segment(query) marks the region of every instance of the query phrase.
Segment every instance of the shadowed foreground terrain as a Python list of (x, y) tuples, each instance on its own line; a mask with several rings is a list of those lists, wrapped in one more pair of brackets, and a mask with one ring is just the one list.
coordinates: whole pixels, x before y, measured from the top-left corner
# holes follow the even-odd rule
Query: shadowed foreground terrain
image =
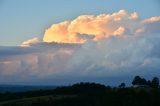
[(147, 81), (143, 78), (141, 78), (138, 76), (136, 76), (133, 81), (132, 84), (135, 86), (131, 87), (125, 87), (125, 83), (120, 84), (119, 87), (116, 87), (112, 88), (108, 86), (105, 86), (101, 84), (93, 83), (81, 83), (75, 84), (71, 86), (59, 87), (55, 89), (47, 90), (30, 91), (26, 92), (10, 92), (0, 93), (0, 106), (160, 106), (160, 95), (159, 82), (155, 82), (160, 80), (155, 78), (154, 77), (152, 81)]

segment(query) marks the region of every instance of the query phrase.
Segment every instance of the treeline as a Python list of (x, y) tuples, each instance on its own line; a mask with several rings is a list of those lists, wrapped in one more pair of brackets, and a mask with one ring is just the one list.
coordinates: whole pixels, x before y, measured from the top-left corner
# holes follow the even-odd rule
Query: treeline
[[(139, 76), (135, 76), (132, 82), (133, 87), (142, 87), (155, 88), (159, 88), (160, 84), (159, 86), (160, 82), (158, 77), (153, 77), (153, 79), (151, 80), (146, 80), (146, 79)], [(125, 83), (121, 83), (118, 87), (121, 88), (123, 88), (127, 85)]]
[[(17, 93), (11, 93), (7, 92), (2, 94), (1, 92), (0, 97), (0, 106), (54, 106), (105, 106), (160, 106), (160, 96), (159, 79), (155, 76), (151, 81), (143, 78), (139, 76), (136, 76), (133, 80), (132, 82), (133, 86), (131, 87), (125, 87), (125, 83), (121, 83), (118, 87), (111, 87), (96, 83), (88, 83), (90, 82), (84, 83), (83, 82), (68, 86), (58, 87), (58, 88), (51, 90), (45, 90), (33, 91)], [(7, 102), (2, 102), (4, 101), (9, 101)]]
[(43, 96), (50, 95), (77, 95), (92, 94), (103, 94), (105, 92), (106, 88), (106, 86), (101, 84), (93, 83), (86, 82), (86, 83), (81, 82), (81, 83), (74, 84), (70, 86), (64, 86), (55, 88), (57, 89), (49, 90), (39, 90), (35, 91), (21, 92), (10, 92), (0, 93), (0, 101), (4, 101), (8, 100), (19, 99), (33, 97)]
[(158, 88), (159, 86), (159, 78), (157, 77), (155, 77), (151, 80), (147, 80), (144, 78), (139, 77), (141, 76), (137, 76), (133, 79), (132, 84), (135, 85), (143, 85), (148, 86), (154, 88)]

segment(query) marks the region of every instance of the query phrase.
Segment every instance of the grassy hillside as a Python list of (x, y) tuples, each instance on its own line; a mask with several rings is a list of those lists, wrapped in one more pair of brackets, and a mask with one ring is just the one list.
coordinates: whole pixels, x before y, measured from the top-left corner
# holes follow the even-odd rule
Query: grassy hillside
[(0, 102), (0, 106), (34, 106), (32, 105), (36, 106), (34, 105), (41, 106), (42, 105), (43, 106), (43, 104), (50, 103), (50, 102), (53, 103), (56, 101), (67, 98), (73, 98), (77, 96), (71, 95), (56, 95), (58, 96), (54, 95), (48, 95), (46, 96), (42, 96), (34, 97), (19, 99), (11, 100)]

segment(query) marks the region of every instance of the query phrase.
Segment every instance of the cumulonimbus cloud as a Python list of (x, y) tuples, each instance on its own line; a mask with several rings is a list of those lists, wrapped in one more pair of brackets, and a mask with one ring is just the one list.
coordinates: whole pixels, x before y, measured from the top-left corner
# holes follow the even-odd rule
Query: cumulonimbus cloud
[(160, 75), (159, 67), (160, 65), (160, 51), (159, 47), (160, 43), (160, 21), (158, 16), (145, 19), (140, 19), (137, 12), (129, 13), (125, 10), (121, 10), (112, 14), (103, 14), (95, 16), (93, 15), (86, 15), (80, 16), (75, 19), (71, 21), (67, 21), (52, 25), (49, 29), (47, 29), (44, 35), (43, 40), (39, 38), (35, 38), (28, 40), (24, 42), (18, 47), (0, 47), (0, 82), (4, 82), (4, 78), (6, 82), (12, 82), (15, 78), (14, 82), (25, 81), (32, 82), (36, 80), (40, 83), (42, 79), (53, 78), (53, 79), (50, 83), (55, 83), (64, 82), (64, 79), (71, 79), (72, 81), (79, 80), (85, 77), (87, 78), (96, 77), (104, 77), (106, 78), (116, 76), (124, 76), (140, 74), (143, 75), (147, 74), (154, 75)]
[(79, 36), (80, 35), (78, 34), (83, 35), (93, 36), (93, 40), (98, 40), (113, 36), (120, 36), (126, 34), (131, 34), (141, 32), (142, 32), (146, 29), (141, 29), (144, 25), (140, 22), (143, 21), (143, 23), (152, 23), (156, 21), (160, 21), (159, 18), (160, 17), (153, 17), (148, 19), (142, 20), (139, 19), (138, 13), (134, 12), (132, 13), (128, 13), (128, 12), (124, 10), (121, 10), (112, 14), (101, 14), (96, 16), (92, 15), (84, 15), (80, 16), (75, 19), (71, 21), (65, 21), (57, 24), (53, 24), (50, 28), (47, 29), (44, 35), (43, 40), (45, 42), (52, 42), (71, 43), (83, 43), (87, 40)]
[[(53, 24), (50, 28), (46, 30), (43, 40), (46, 42), (54, 42), (73, 43), (82, 43), (86, 40), (78, 36), (78, 34), (84, 35), (83, 34), (90, 36), (94, 36), (94, 38), (95, 40), (100, 39), (106, 37), (113, 36), (117, 36), (122, 34), (125, 32), (125, 28), (124, 27), (120, 25), (113, 26), (111, 25), (115, 23), (114, 22), (118, 23), (125, 20), (133, 20), (137, 18), (137, 14), (135, 13), (129, 14), (124, 10), (120, 10), (119, 12), (111, 14), (103, 14), (95, 16), (93, 15), (84, 15), (80, 16), (75, 19), (71, 21), (68, 21), (62, 22), (58, 24)], [(123, 19), (126, 18), (128, 19)]]

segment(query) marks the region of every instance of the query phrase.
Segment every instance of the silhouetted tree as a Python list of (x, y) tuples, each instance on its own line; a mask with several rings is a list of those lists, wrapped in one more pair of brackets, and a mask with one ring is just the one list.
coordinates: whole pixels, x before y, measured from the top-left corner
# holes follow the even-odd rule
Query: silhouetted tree
[(148, 84), (146, 80), (147, 79), (142, 78), (140, 82), (141, 85), (148, 85)]
[(125, 83), (121, 83), (119, 86), (119, 88), (125, 88)]
[(160, 87), (159, 86), (159, 79), (156, 77), (155, 76), (152, 80), (151, 85), (151, 87), (156, 88)]
[(152, 85), (152, 84), (151, 80), (148, 80), (147, 83), (147, 85), (151, 87)]
[(140, 85), (140, 83), (141, 77), (139, 76), (135, 76), (135, 77), (132, 82), (133, 85)]
[(146, 79), (139, 77), (141, 76), (137, 76), (133, 79), (132, 84), (135, 85), (148, 85), (148, 81), (147, 83)]

